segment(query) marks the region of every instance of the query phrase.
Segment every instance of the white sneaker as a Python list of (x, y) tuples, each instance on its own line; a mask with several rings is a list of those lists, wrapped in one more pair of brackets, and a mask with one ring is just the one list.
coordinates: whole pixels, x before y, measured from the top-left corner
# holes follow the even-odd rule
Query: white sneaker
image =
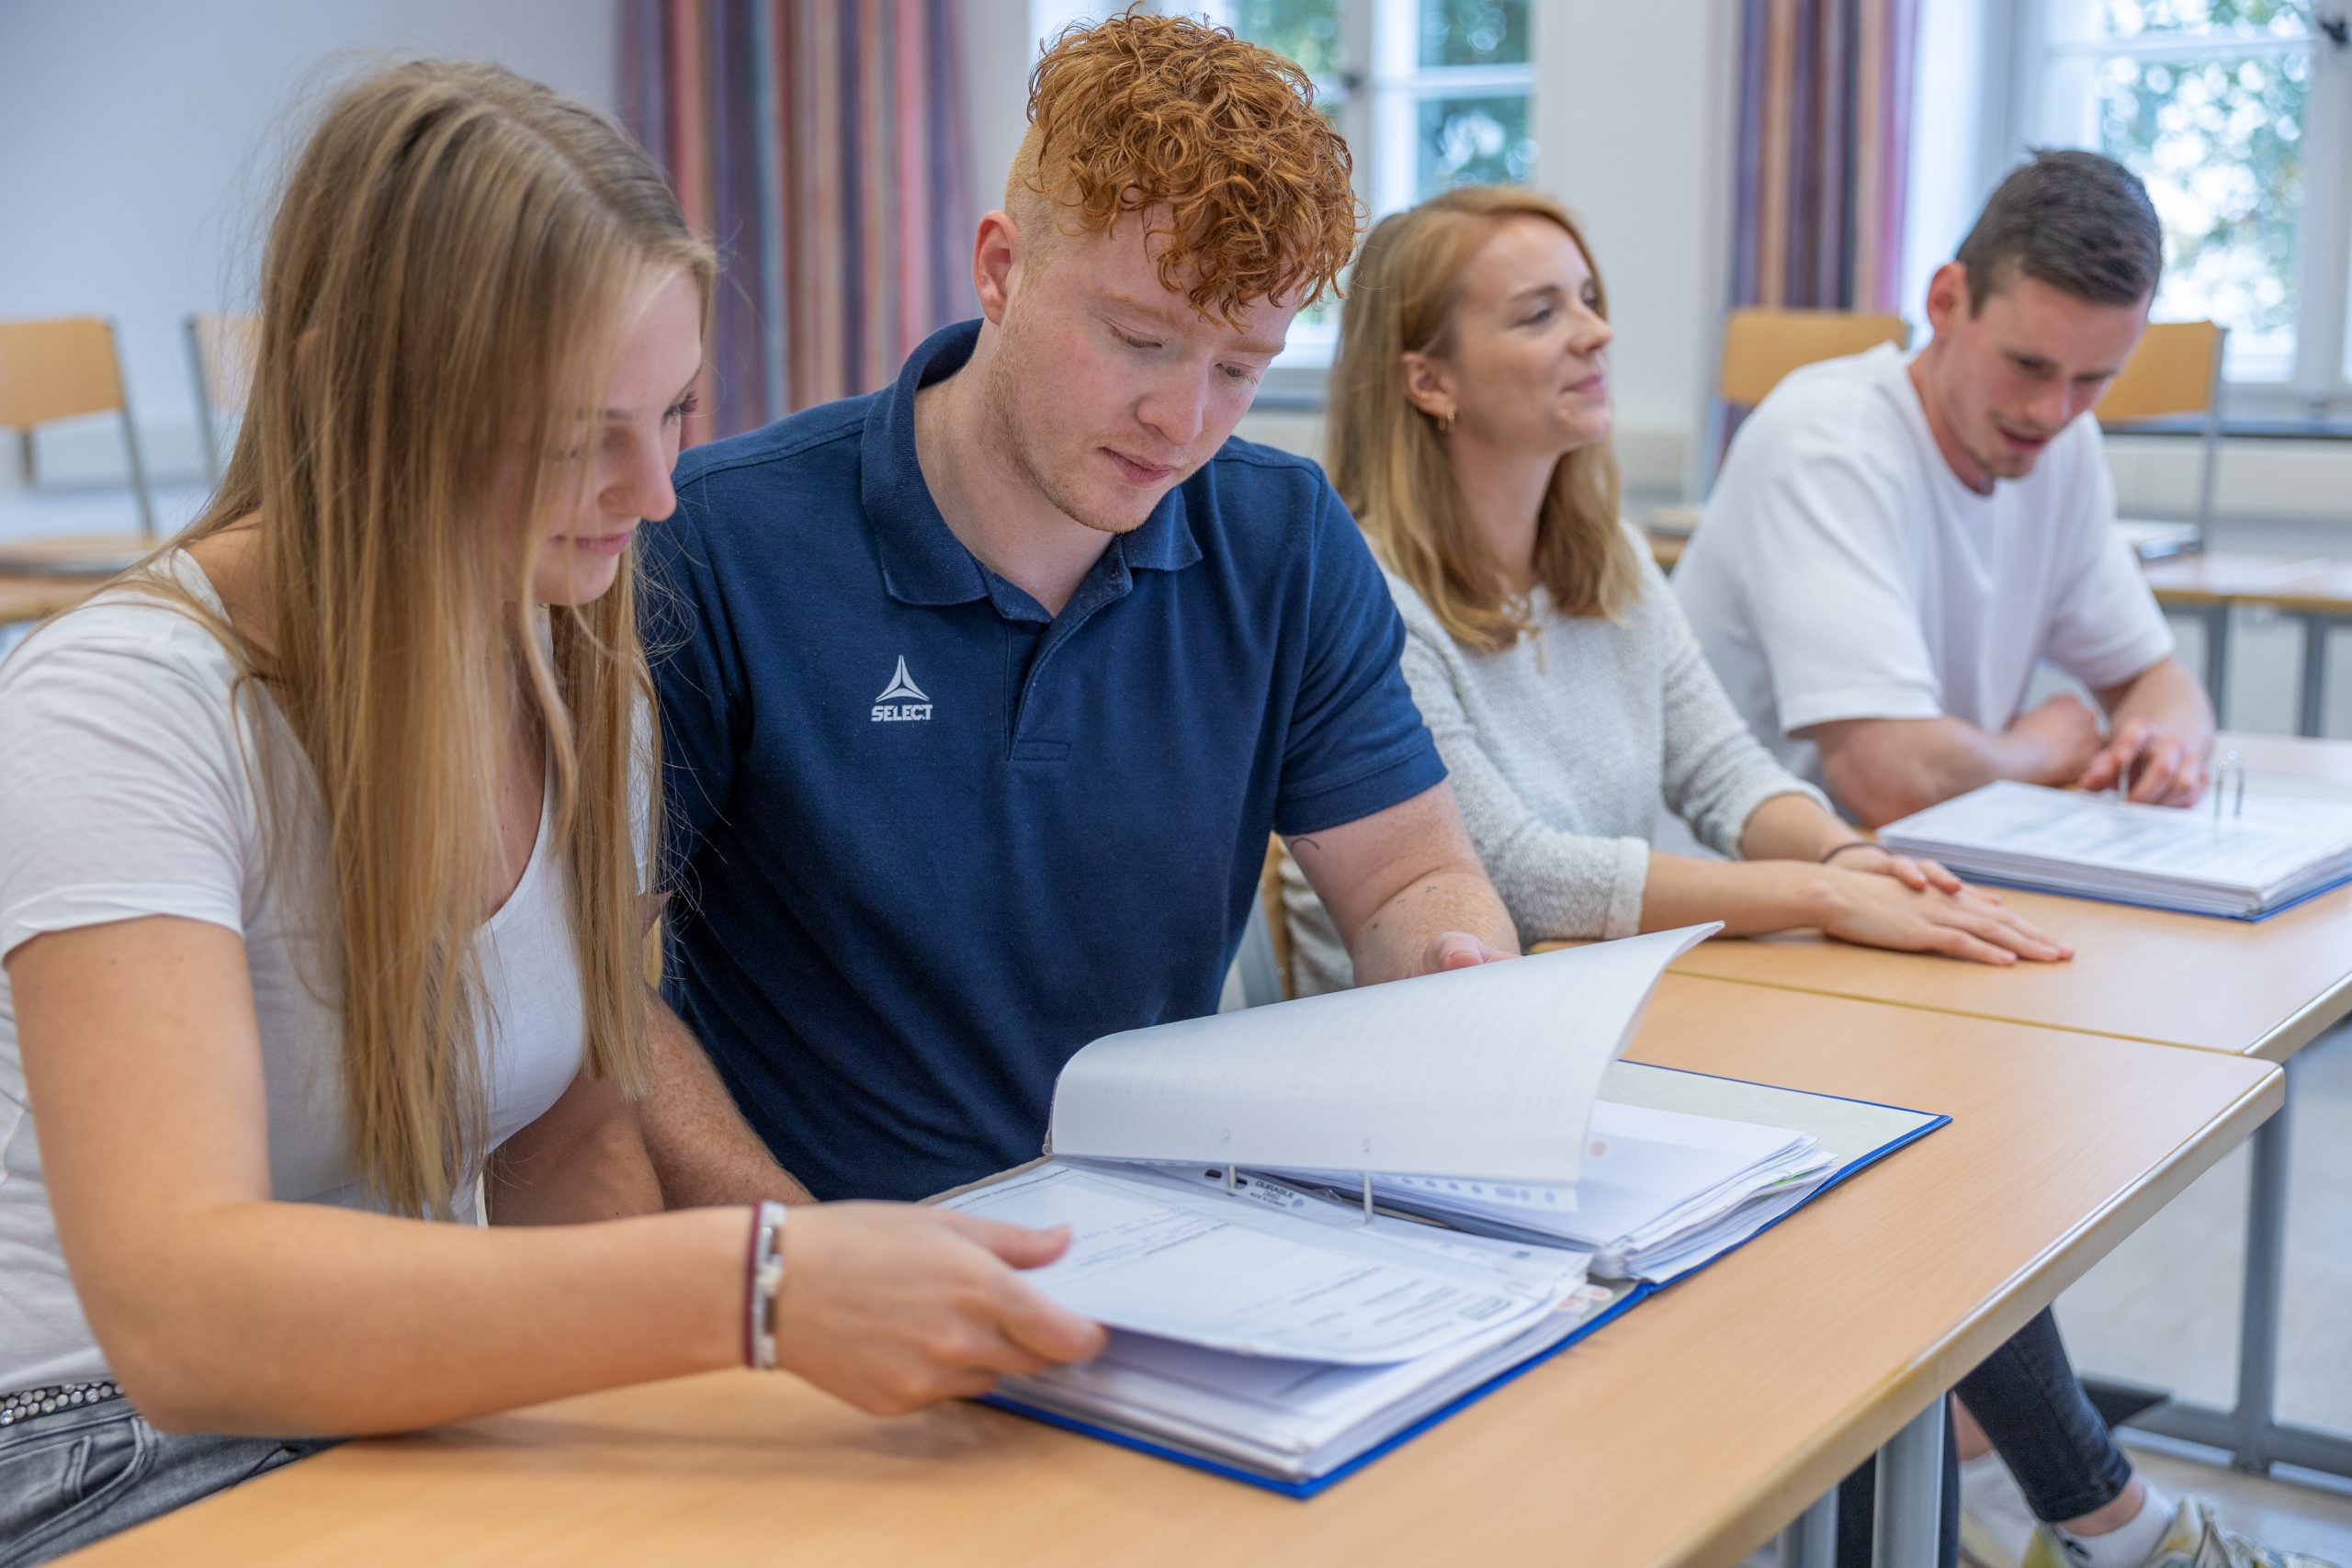
[[(2212, 1503), (2190, 1496), (2180, 1501), (2172, 1524), (2154, 1553), (2146, 1561), (2145, 1568), (2336, 1568), (2335, 1564), (2312, 1555), (2268, 1547), (2220, 1527)], [(2047, 1526), (2038, 1526), (2025, 1553), (2022, 1568), (2068, 1568), (2073, 1560), (2066, 1547)]]

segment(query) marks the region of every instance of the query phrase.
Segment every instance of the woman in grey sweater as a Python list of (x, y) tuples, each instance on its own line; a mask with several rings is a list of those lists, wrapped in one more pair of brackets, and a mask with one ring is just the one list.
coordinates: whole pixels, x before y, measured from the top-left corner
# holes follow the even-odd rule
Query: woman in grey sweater
[[(1604, 355), (1610, 337), (1602, 292), (1573, 223), (1555, 203), (1526, 190), (1471, 186), (1384, 220), (1365, 243), (1349, 290), (1331, 400), (1332, 479), (1380, 554), (1408, 631), (1402, 668), (1440, 746), (1474, 840), (1525, 942), (1607, 937), (1720, 919), (1734, 934), (1815, 926), (1848, 941), (2003, 964), (2066, 958), (2069, 951), (1938, 866), (1909, 862), (1860, 840), (1813, 790), (1781, 770), (1743, 727), (1637, 536), (1620, 526)], [(1991, 1439), (2044, 1521), (2028, 1562), (2186, 1563), (2210, 1536), (2217, 1564), (2278, 1561), (2217, 1529), (2208, 1503), (2163, 1499), (2132, 1471), (2077, 1384), (2050, 1314), (2041, 1314), (1959, 1383), (1972, 1450)], [(1347, 985), (1345, 955), (1301, 880), (1287, 886), (1302, 989)], [(1646, 840), (1661, 800), (1730, 863), (1658, 852)], [(1839, 1562), (1869, 1558), (1869, 1483), (1855, 1478), (1840, 1508)], [(1948, 1514), (1942, 1560), (1954, 1556), (1956, 1521)]]
[[(1611, 337), (1599, 281), (1566, 214), (1527, 190), (1476, 187), (1452, 192), (1381, 223), (1363, 246), (1345, 309), (1343, 347), (1331, 377), (1331, 477), (1379, 553), (1408, 633), (1402, 668), (1442, 753), (1475, 842), (1524, 941), (1612, 937), (1719, 919), (1734, 935), (1815, 927), (1848, 941), (2001, 964), (2066, 958), (2067, 949), (1939, 867), (1894, 856), (1865, 841), (1753, 739), (1728, 701), (1639, 537), (1620, 524), (1604, 350)], [(1298, 989), (1317, 992), (1349, 984), (1346, 953), (1303, 878), (1286, 882)], [(1656, 852), (1648, 840), (1661, 801), (1728, 863)]]

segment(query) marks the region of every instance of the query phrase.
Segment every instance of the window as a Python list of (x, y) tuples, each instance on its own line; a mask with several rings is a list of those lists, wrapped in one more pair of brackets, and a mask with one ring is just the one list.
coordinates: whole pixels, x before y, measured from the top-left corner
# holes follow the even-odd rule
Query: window
[(2231, 329), (2226, 370), (2236, 412), (2352, 415), (2352, 347), (2345, 328), (2352, 289), (2352, 46), (2341, 7), (2302, 0), (2026, 0), (2021, 141), (2094, 148), (2118, 159), (2145, 181), (2165, 232), (2165, 273), (2154, 313), (2160, 319), (2214, 319)]
[[(1356, 184), (1374, 220), (1456, 184), (1525, 182), (1532, 174), (1533, 11), (1532, 0), (1214, 0), (1202, 6), (1213, 20), (1300, 63), (1317, 84), (1318, 104), (1349, 141), (1355, 157)], [(1328, 300), (1295, 321), (1281, 366), (1311, 369), (1328, 363), (1337, 340), (1337, 309)]]

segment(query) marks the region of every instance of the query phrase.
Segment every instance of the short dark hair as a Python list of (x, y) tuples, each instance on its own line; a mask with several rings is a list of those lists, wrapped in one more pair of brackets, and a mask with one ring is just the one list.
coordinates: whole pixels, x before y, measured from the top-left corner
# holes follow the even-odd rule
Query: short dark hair
[(2034, 278), (2091, 303), (2133, 305), (2154, 295), (2162, 268), (2162, 230), (2143, 182), (2120, 164), (2100, 154), (2085, 151), (2036, 149), (2030, 161), (2013, 169), (1996, 189), (1955, 255), (1966, 270), (1971, 313), (2016, 275)]

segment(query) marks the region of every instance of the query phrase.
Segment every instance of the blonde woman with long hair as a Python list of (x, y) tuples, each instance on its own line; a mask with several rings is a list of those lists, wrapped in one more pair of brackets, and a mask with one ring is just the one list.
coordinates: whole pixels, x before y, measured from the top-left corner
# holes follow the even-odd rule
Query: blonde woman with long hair
[(200, 521), (139, 572), (32, 635), (0, 671), (0, 1564), (19, 1568), (300, 1456), (331, 1436), (408, 1429), (605, 1386), (739, 1365), (781, 1365), (870, 1410), (903, 1409), (1098, 1348), (1101, 1332), (1021, 1285), (1012, 1269), (1056, 1257), (1065, 1238), (891, 1204), (709, 1209), (665, 1214), (631, 1104), (649, 1078), (641, 953), (658, 813), (649, 673), (636, 634), (634, 534), (675, 508), (669, 477), (698, 369), (715, 263), (642, 153), (594, 112), (493, 67), (422, 63), (382, 69), (342, 92), (299, 159), (267, 244), (251, 410), (225, 479)]
[[(1481, 857), (1525, 942), (1612, 937), (1715, 919), (1737, 935), (1815, 926), (1845, 940), (2003, 964), (2064, 958), (2066, 950), (1945, 871), (1871, 846), (1765, 752), (1734, 713), (1636, 533), (1621, 525), (1607, 367), (1611, 334), (1602, 287), (1572, 219), (1547, 197), (1517, 187), (1464, 187), (1385, 220), (1365, 241), (1347, 298), (1329, 404), (1330, 477), (1380, 557), (1408, 631), (1403, 670), (1444, 759)], [(1303, 883), (1291, 879), (1295, 974), (1307, 990), (1347, 985), (1346, 959)], [(1727, 862), (1656, 852), (1647, 841), (1661, 801)]]

